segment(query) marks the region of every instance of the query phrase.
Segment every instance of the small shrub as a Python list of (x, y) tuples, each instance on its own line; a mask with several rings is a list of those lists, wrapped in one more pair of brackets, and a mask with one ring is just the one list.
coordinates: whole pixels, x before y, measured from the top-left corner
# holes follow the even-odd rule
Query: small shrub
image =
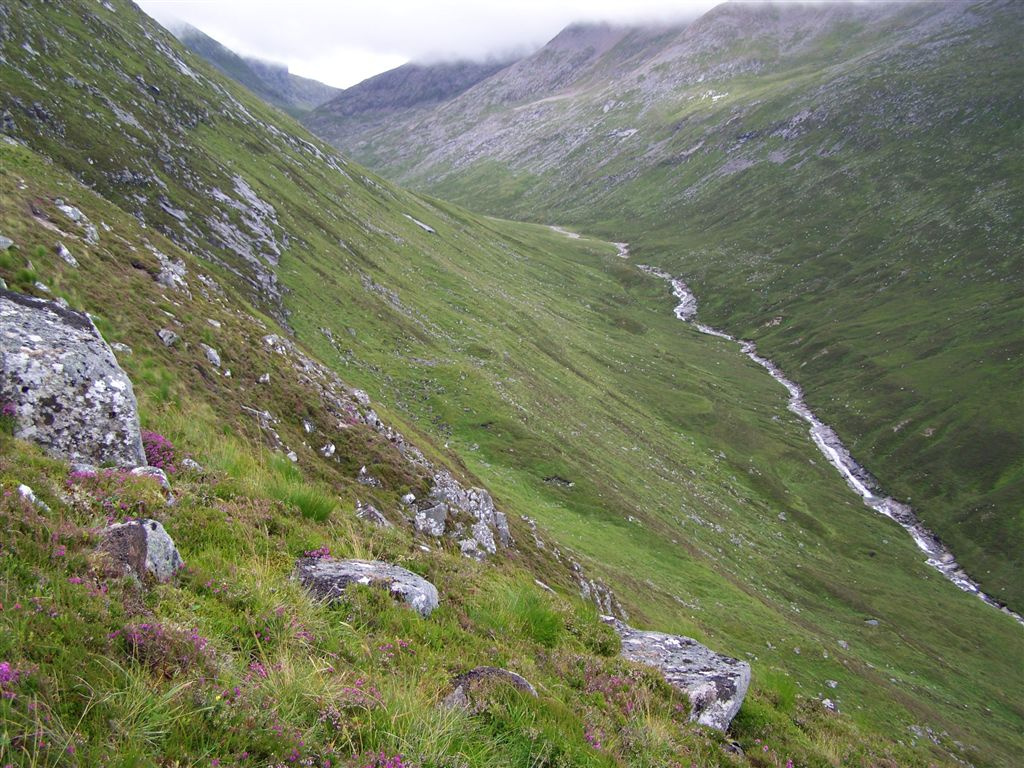
[(159, 433), (147, 430), (142, 430), (142, 440), (147, 462), (151, 466), (157, 467), (169, 474), (177, 472), (177, 458), (175, 449), (170, 440)]
[(16, 407), (13, 403), (5, 402), (0, 407), (0, 432), (9, 435), (13, 435), (16, 424)]
[(197, 672), (204, 678), (214, 678), (216, 667), (213, 652), (208, 646), (208, 642), (195, 628), (186, 630), (157, 623), (141, 623), (127, 626), (111, 634), (110, 639), (121, 644), (122, 649), (128, 657), (155, 674), (169, 680), (183, 673)]

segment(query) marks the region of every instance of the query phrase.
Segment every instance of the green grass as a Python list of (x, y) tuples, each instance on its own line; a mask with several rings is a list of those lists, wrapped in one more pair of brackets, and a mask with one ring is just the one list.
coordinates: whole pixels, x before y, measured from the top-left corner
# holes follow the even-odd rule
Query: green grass
[[(371, 749), (401, 752), (420, 765), (631, 764), (771, 765), (790, 756), (800, 765), (949, 765), (957, 755), (978, 765), (1010, 765), (1020, 751), (1020, 627), (938, 577), (899, 528), (861, 506), (808, 443), (802, 422), (785, 410), (785, 392), (732, 346), (691, 332), (671, 316), (665, 288), (619, 260), (610, 244), (488, 218), (395, 189), (350, 164), (341, 173), (236, 114), (222, 114), (183, 132), (193, 173), (227, 191), (236, 172), (273, 205), (290, 242), (277, 269), (296, 344), (369, 393), (381, 418), (471, 485), (485, 485), (512, 522), (516, 549), (482, 565), (460, 558), (454, 544), (414, 538), (408, 526), (374, 530), (353, 517), (356, 500), (373, 504), (399, 523), (403, 493), (425, 494), (430, 481), (381, 434), (332, 416), (319, 375), (262, 342), (265, 334), (289, 335), (274, 319), (282, 308), (253, 296), (242, 278), (160, 233), (182, 236), (173, 221), (102, 175), (145, 154), (105, 142), (84, 107), (67, 115), (64, 140), (43, 134), (29, 148), (0, 145), (0, 229), (24, 255), (54, 239), (31, 212), (30, 202), (63, 228), (81, 266), (74, 271), (50, 251), (32, 261), (57, 295), (101, 317), (107, 337), (133, 348), (119, 359), (137, 387), (144, 427), (162, 432), (206, 469), (174, 478), (180, 501), (170, 509), (136, 498), (168, 526), (190, 568), (177, 582), (139, 594), (118, 580), (99, 596), (65, 580), (86, 574), (101, 503), (61, 499), (67, 468), (6, 437), (0, 452), (0, 481), (5, 491), (27, 482), (50, 504), (53, 514), (41, 519), (7, 496), (4, 549), (0, 551), (0, 602), (58, 601), (62, 615), (2, 613), (0, 658), (24, 664), (58, 726), (71, 733), (81, 718), (82, 760), (195, 764), (251, 748), (263, 761), (284, 760), (300, 732), (310, 751), (333, 749), (347, 759)], [(613, 587), (635, 626), (688, 634), (753, 665), (755, 685), (733, 732), (748, 757), (723, 752), (722, 738), (684, 725), (674, 695), (644, 677), (630, 714), (586, 681), (624, 672), (607, 631), (578, 600), (568, 556)], [(442, 593), (443, 606), (425, 622), (374, 591), (357, 591), (335, 608), (310, 601), (289, 577), (295, 556), (326, 545), (337, 556), (389, 559), (432, 579)], [(15, 13), (16, 29), (80, 36), (88, 22), (98, 51), (72, 42), (52, 55), (83, 80), (96, 60), (140, 67), (165, 91), (202, 105), (210, 93), (149, 49), (127, 18), (91, 8), (99, 22), (29, 7)], [(216, 654), (219, 677), (185, 688), (114, 654), (122, 671), (105, 666), (109, 634), (142, 616), (183, 631), (196, 627)], [(452, 676), (485, 662), (502, 664), (528, 677), (542, 694), (538, 701), (496, 700), (487, 714), (454, 717), (436, 706)], [(165, 172), (166, 193), (199, 230), (219, 204), (177, 172)], [(362, 676), (377, 686), (384, 704), (346, 709), (337, 729), (320, 715)], [(135, 138), (155, 155), (162, 111), (123, 93), (114, 77), (99, 82), (152, 128)], [(59, 195), (109, 227), (88, 247), (52, 204)], [(190, 296), (156, 284), (157, 262), (147, 244), (187, 265)], [(47, 95), (14, 74), (11, 89), (27, 100), (81, 97), (106, 114), (102, 101), (54, 80)], [(4, 757), (24, 765), (57, 757), (11, 735)], [(225, 84), (251, 114), (291, 132), (301, 130)], [(214, 373), (198, 348), (200, 339), (218, 348), (232, 377)], [(380, 645), (409, 640), (417, 652), (384, 663)], [(3, 713), (25, 735), (39, 730), (27, 708)], [(137, 690), (141, 678), (151, 698), (131, 715), (123, 692)], [(51, 558), (49, 535), (68, 537), (68, 559)], [(221, 248), (210, 254), (246, 276), (245, 261)], [(183, 340), (167, 349), (154, 335), (171, 323)], [(537, 519), (546, 547), (538, 549), (520, 514)], [(237, 708), (216, 697), (237, 684), (246, 694)], [(915, 738), (909, 727), (931, 727), (942, 744)], [(603, 750), (588, 747), (587, 727), (603, 731)], [(841, 714), (826, 713), (817, 699), (837, 699)], [(362, 465), (382, 486), (357, 483)], [(404, 217), (406, 213), (436, 228), (431, 236)], [(205, 288), (200, 275), (216, 278), (224, 293)], [(330, 440), (338, 450), (329, 461), (318, 450)], [(24, 68), (35, 64), (14, 50), (9, 59)], [(557, 590), (554, 598), (532, 583), (535, 577)], [(95, 164), (79, 162), (88, 142)], [(89, 191), (71, 173), (96, 182)], [(267, 428), (253, 410), (272, 414)], [(147, 228), (132, 215), (142, 205)], [(254, 678), (254, 661), (270, 672)]]

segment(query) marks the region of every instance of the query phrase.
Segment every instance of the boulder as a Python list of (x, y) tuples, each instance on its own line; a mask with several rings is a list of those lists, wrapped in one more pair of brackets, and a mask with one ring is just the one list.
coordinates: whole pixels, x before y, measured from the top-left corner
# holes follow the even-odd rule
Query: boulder
[(0, 291), (0, 400), (15, 405), (15, 436), (39, 443), (50, 454), (71, 461), (132, 467), (147, 464), (142, 444), (136, 398), (131, 383), (88, 315), (63, 307), (56, 303), (7, 291)]
[(165, 346), (169, 347), (175, 344), (179, 339), (178, 334), (171, 330), (166, 328), (162, 328), (157, 331), (157, 336)]
[(221, 367), (221, 359), (217, 350), (205, 344), (199, 344), (207, 360), (216, 367)]
[(115, 568), (141, 578), (147, 573), (152, 575), (157, 581), (166, 582), (184, 565), (173, 541), (160, 522), (150, 519), (140, 519), (112, 525), (105, 532), (99, 549)]
[(622, 640), (622, 656), (628, 660), (652, 666), (660, 671), (668, 683), (687, 694), (692, 704), (690, 719), (724, 732), (740, 708), (750, 683), (750, 668), (747, 663), (716, 653), (692, 638), (655, 632), (637, 630), (610, 616), (601, 616), (602, 620), (614, 628)]
[(403, 600), (422, 616), (428, 616), (439, 604), (438, 592), (435, 586), (415, 573), (394, 565), (378, 561), (352, 560), (335, 560), (331, 558), (300, 558), (296, 565), (296, 576), (302, 584), (317, 596), (329, 601), (337, 600), (351, 584), (380, 584), (386, 586), (393, 596)]
[(371, 504), (363, 504), (357, 500), (356, 509), (356, 516), (360, 519), (382, 528), (392, 527), (392, 525), (382, 513), (375, 507)]
[(534, 687), (522, 676), (501, 668), (486, 666), (480, 666), (453, 679), (453, 690), (442, 702), (442, 706), (452, 709), (460, 709), (473, 712), (479, 712), (485, 704), (483, 700), (489, 691), (496, 686), (507, 685), (534, 697), (538, 695)]

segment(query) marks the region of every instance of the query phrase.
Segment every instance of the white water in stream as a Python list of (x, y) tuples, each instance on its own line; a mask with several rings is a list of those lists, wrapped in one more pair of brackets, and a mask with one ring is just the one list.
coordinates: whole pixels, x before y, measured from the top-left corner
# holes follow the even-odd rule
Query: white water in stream
[(738, 343), (745, 354), (752, 360), (767, 370), (772, 377), (786, 388), (790, 395), (788, 408), (810, 425), (810, 435), (821, 452), (839, 472), (850, 488), (860, 496), (866, 505), (896, 522), (906, 530), (927, 557), (927, 563), (939, 571), (961, 589), (975, 595), (985, 602), (1011, 616), (1024, 626), (1024, 617), (1010, 610), (983, 592), (957, 562), (951, 551), (931, 532), (922, 525), (911, 507), (879, 492), (875, 479), (854, 460), (833, 429), (818, 419), (805, 403), (799, 386), (787, 378), (773, 362), (759, 355), (753, 342), (738, 339), (724, 332), (696, 322), (697, 301), (685, 282), (653, 267), (637, 265), (645, 273), (668, 281), (679, 303), (674, 310), (676, 317), (691, 324), (700, 332)]

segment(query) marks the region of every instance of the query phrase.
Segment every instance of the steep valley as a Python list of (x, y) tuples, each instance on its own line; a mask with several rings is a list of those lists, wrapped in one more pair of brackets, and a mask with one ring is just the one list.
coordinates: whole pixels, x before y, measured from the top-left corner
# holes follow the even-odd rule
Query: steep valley
[[(679, 324), (664, 282), (637, 269), (638, 260), (688, 274), (712, 320), (751, 336), (784, 363), (802, 360), (810, 342), (787, 346), (798, 335), (826, 334), (819, 305), (786, 304), (787, 321), (762, 331), (763, 309), (744, 303), (777, 268), (756, 254), (784, 239), (767, 208), (727, 233), (711, 211), (729, 192), (722, 185), (683, 209), (657, 195), (651, 177), (633, 179), (636, 208), (618, 207), (620, 185), (566, 186), (563, 209), (545, 181), (483, 161), (428, 185), (464, 202), (534, 220), (545, 205), (559, 220), (631, 245), (629, 260), (615, 243), (480, 214), (426, 194), (408, 192), (348, 159), (210, 67), (128, 2), (18, 3), (3, 7), (0, 169), (0, 274), (9, 290), (88, 311), (134, 385), (143, 424), (200, 467), (171, 473), (172, 505), (151, 486), (130, 479), (112, 490), (0, 428), (0, 516), (7, 534), (0, 549), (0, 765), (385, 764), (408, 766), (636, 765), (811, 766), (1013, 765), (1024, 746), (1022, 631), (1011, 617), (959, 590), (930, 568), (899, 526), (864, 507), (816, 451), (778, 384), (733, 345)], [(751, 665), (752, 686), (727, 735), (687, 722), (679, 693), (617, 658), (618, 640), (598, 618), (598, 609), (640, 628), (687, 635)], [(335, 606), (309, 597), (292, 578), (296, 558), (329, 556), (387, 560), (437, 584), (441, 605), (426, 619), (367, 588)], [(98, 530), (124, 510), (161, 520), (188, 566), (167, 584), (144, 584), (106, 575), (94, 554)], [(451, 534), (435, 535), (409, 505), (430, 496), (443, 473), (487, 492), (511, 523), (511, 541), (492, 553), (468, 552)], [(1006, 263), (977, 266), (992, 278), (962, 284), (977, 302), (949, 330), (1002, 355), (1015, 317), (1013, 233), (999, 227)], [(793, 372), (830, 416), (877, 406), (857, 365), (828, 367), (839, 350)], [(477, 711), (453, 712), (440, 705), (451, 680), (476, 664), (504, 666), (531, 680), (536, 698), (498, 691)], [(1013, 366), (992, 364), (977, 381), (961, 377), (944, 384), (1013, 419)], [(873, 334), (907, 298), (893, 290), (890, 304), (850, 315)], [(143, 652), (139, 626), (158, 627), (184, 646)], [(978, 341), (971, 311), (1007, 325), (1006, 334)], [(838, 316), (862, 299), (856, 292), (835, 299)], [(927, 323), (936, 311), (929, 302), (905, 321)], [(988, 190), (977, 204), (1001, 208), (1001, 192)], [(997, 485), (1013, 503), (1013, 467)], [(873, 374), (877, 387), (892, 387), (890, 366)], [(389, 523), (377, 528), (363, 516), (369, 504)], [(897, 462), (881, 445), (864, 460)], [(778, 179), (768, 172), (763, 196), (778, 195)], [(826, 405), (842, 383), (843, 405)], [(987, 440), (986, 412), (973, 411)], [(821, 258), (823, 281), (835, 262)]]
[(1017, 84), (1024, 73), (1018, 41), (1024, 25), (1019, 3), (982, 2), (914, 4), (723, 4), (691, 24), (646, 27), (576, 26), (565, 30), (547, 46), (440, 104), (413, 105), (381, 119), (373, 109), (336, 118), (331, 101), (305, 119), (308, 126), (363, 163), (404, 184), (493, 214), (556, 223), (631, 244), (638, 259), (684, 278), (700, 298), (704, 321), (754, 342), (803, 388), (812, 408), (837, 429), (854, 454), (896, 498), (910, 502), (988, 592), (1019, 611), (1024, 604), (1021, 540), (1024, 536), (1024, 411), (1019, 394), (1024, 368), (1020, 345), (1024, 306), (1020, 147), (1024, 120)]

